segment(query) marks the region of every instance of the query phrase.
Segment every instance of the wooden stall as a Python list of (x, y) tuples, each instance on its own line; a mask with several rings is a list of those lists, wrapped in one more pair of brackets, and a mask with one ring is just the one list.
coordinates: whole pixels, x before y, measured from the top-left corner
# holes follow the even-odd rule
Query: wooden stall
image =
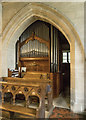
[[(48, 99), (47, 110), (50, 110), (52, 107), (52, 81), (48, 79), (43, 79), (45, 80), (40, 79), (36, 79), (32, 78), (31, 79), (26, 77), (27, 78), (16, 78), (8, 77), (4, 77), (2, 82), (0, 82), (0, 91), (2, 94), (2, 106), (0, 106), (1, 109), (8, 111), (11, 113), (12, 112), (20, 113), (26, 115), (28, 115), (32, 117), (41, 118), (45, 118), (45, 111), (46, 107), (45, 102), (45, 97), (47, 96)], [(23, 94), (25, 95), (25, 99), (26, 103), (24, 107), (20, 107), (19, 105), (16, 105), (15, 98), (16, 94)], [(39, 106), (36, 108), (29, 108), (29, 106), (30, 102), (28, 98), (30, 97), (28, 96), (37, 96), (39, 99)], [(4, 99), (5, 95), (5, 93), (10, 93), (8, 92), (12, 93), (13, 97), (12, 99), (12, 103), (5, 103)], [(49, 87), (50, 85), (50, 89), (46, 90), (48, 85)], [(23, 111), (25, 108), (25, 112)]]

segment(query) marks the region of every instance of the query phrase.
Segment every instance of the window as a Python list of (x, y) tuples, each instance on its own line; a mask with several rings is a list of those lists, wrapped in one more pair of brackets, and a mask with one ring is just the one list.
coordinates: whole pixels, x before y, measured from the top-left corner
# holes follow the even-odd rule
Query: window
[(68, 52), (68, 61), (70, 64), (70, 52)]
[(70, 63), (70, 52), (68, 51), (63, 51), (63, 63)]
[(63, 52), (63, 63), (67, 63), (67, 52)]

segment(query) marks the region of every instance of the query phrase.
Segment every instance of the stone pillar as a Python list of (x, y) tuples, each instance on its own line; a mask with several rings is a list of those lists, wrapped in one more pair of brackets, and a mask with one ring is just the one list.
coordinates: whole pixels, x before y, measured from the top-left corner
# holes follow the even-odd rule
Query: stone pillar
[[(75, 112), (83, 112), (84, 108), (84, 56), (82, 56), (82, 52), (81, 52), (79, 44), (78, 45), (77, 41), (75, 41), (75, 52), (72, 51), (72, 62), (71, 60), (72, 66), (71, 65), (72, 69), (73, 70), (75, 71), (72, 71), (71, 88), (72, 92), (71, 90), (71, 109)], [(75, 63), (73, 63), (74, 61), (74, 56), (75, 58)]]
[(71, 110), (73, 111), (74, 108), (73, 108), (75, 100), (75, 43), (75, 42), (71, 44), (73, 44), (71, 48), (70, 46), (70, 69), (71, 67), (70, 74), (70, 84), (71, 82), (70, 87), (70, 100)]
[(84, 98), (85, 96), (84, 101), (84, 106), (86, 110), (86, 91), (85, 93), (86, 89), (86, 57), (85, 59), (84, 63), (85, 61), (84, 66)]
[[(0, 1), (0, 79), (2, 76), (2, 5)], [(4, 103), (4, 95), (2, 93), (2, 103)], [(2, 111), (0, 111), (0, 115), (2, 116)]]
[(84, 101), (84, 106), (86, 110), (86, 2), (84, 2), (84, 47), (85, 51), (84, 62), (84, 98), (85, 96)]

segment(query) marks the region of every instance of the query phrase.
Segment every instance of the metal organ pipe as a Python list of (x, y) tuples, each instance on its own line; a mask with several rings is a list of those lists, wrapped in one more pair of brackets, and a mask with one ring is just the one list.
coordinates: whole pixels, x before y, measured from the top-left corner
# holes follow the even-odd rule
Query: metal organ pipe
[(58, 48), (57, 52), (58, 58), (58, 67), (57, 71), (59, 72), (60, 71), (59, 66), (60, 68), (60, 49), (59, 38), (58, 39), (57, 43), (58, 41)]
[[(47, 57), (48, 55), (48, 47), (43, 43), (41, 43), (37, 40), (33, 40), (35, 41), (29, 41), (28, 43), (21, 47), (21, 57)], [(25, 30), (25, 32), (23, 32), (20, 39), (21, 39), (21, 43), (22, 42), (27, 39), (27, 38), (31, 36), (32, 32), (35, 32), (36, 35), (41, 38), (45, 39), (47, 42), (49, 39), (49, 27), (47, 26), (48, 25), (40, 21), (38, 21), (34, 23)]]
[(29, 42), (21, 47), (21, 57), (38, 57), (36, 56), (41, 57), (47, 57), (48, 55), (48, 48), (46, 44), (42, 43), (41, 43), (37, 40), (30, 41), (32, 40), (30, 40)]
[(57, 52), (58, 46), (57, 48), (58, 44), (58, 35), (56, 30), (56, 73), (58, 70), (58, 56), (57, 58), (58, 54)]
[(51, 72), (55, 72), (53, 73), (58, 72), (59, 72), (59, 44), (58, 31), (56, 28), (51, 25)]
[(37, 42), (37, 58), (38, 56), (38, 40)]
[(53, 61), (54, 57), (53, 59), (54, 56), (53, 51), (53, 46), (54, 48), (53, 43), (53, 26), (51, 24), (51, 72), (53, 72)]
[(54, 72), (56, 72), (56, 40), (55, 31), (55, 27), (53, 31), (54, 33)]

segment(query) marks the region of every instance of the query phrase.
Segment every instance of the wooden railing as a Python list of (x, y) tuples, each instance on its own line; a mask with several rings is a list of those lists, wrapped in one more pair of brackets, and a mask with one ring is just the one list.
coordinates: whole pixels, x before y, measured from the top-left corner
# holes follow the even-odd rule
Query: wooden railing
[[(11, 113), (11, 112), (15, 112), (23, 114), (25, 114), (29, 115), (33, 117), (35, 116), (36, 118), (45, 118), (45, 98), (47, 94), (48, 100), (48, 107), (47, 105), (48, 111), (52, 106), (52, 87), (51, 83), (52, 84), (51, 80), (42, 80), (38, 79), (38, 81), (36, 78), (36, 80), (25, 78), (17, 78), (5, 77), (4, 76), (3, 81), (0, 82), (0, 91), (2, 95), (2, 108), (0, 105), (0, 108), (8, 111)], [(39, 104), (39, 106), (35, 111), (34, 113), (34, 109), (32, 110), (32, 114), (31, 112), (27, 112), (31, 109), (27, 107), (29, 106), (29, 101), (28, 97), (32, 95), (34, 95), (38, 97), (40, 101)], [(22, 111), (23, 108), (19, 106), (16, 106), (15, 102), (15, 98), (16, 94), (24, 94), (26, 103), (26, 109), (28, 110), (24, 111), (26, 112)], [(11, 105), (4, 103), (4, 97), (5, 93), (9, 93), (8, 92), (12, 93), (13, 97), (13, 104), (9, 104)], [(50, 88), (49, 91), (46, 91), (47, 86), (49, 86), (50, 84)], [(35, 115), (33, 114), (35, 113)]]

